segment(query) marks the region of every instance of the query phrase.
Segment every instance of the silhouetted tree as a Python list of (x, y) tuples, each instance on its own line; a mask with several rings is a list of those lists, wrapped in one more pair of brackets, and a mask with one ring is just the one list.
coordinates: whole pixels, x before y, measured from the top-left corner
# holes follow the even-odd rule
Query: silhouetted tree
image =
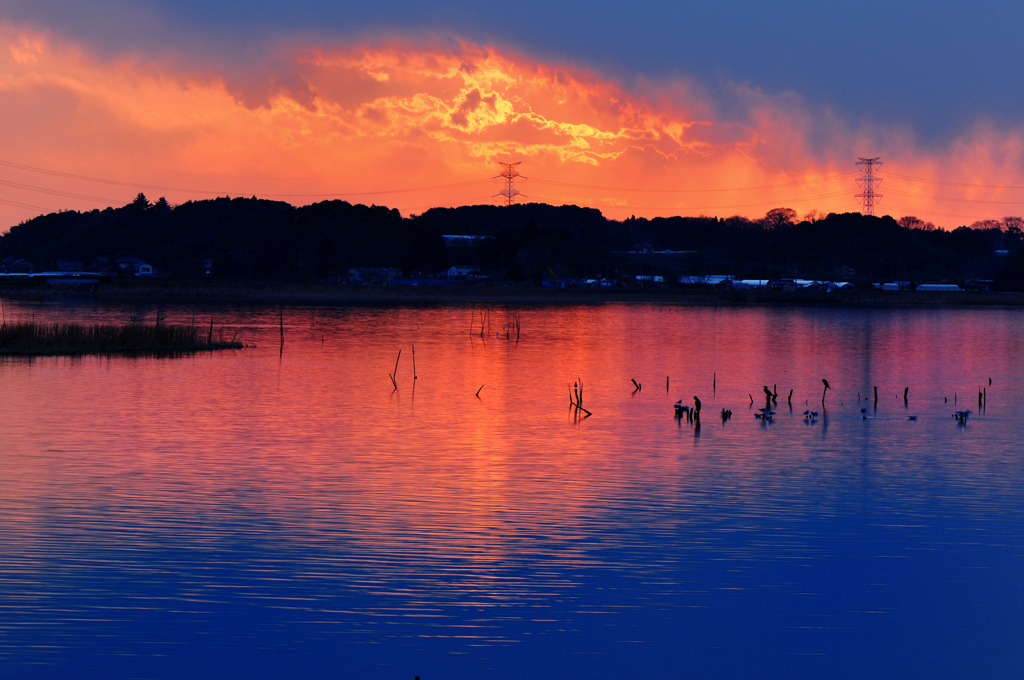
[(1017, 216), (1009, 216), (1003, 218), (1003, 229), (1006, 231), (1015, 231), (1019, 234), (1024, 228), (1024, 218)]
[(763, 225), (768, 229), (777, 229), (783, 226), (794, 224), (797, 219), (797, 215), (796, 211), (790, 208), (776, 208), (768, 211), (762, 221)]
[(137, 209), (145, 209), (150, 207), (150, 203), (144, 193), (139, 192), (136, 197), (129, 205), (131, 207)]

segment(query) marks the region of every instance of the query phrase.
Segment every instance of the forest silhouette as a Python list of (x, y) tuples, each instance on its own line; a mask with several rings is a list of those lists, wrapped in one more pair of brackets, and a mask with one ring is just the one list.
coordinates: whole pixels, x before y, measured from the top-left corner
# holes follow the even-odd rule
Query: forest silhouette
[(1003, 291), (1024, 291), (1024, 236), (1019, 218), (982, 222), (946, 231), (912, 218), (896, 219), (848, 213), (798, 219), (794, 211), (783, 208), (769, 211), (763, 219), (702, 217), (629, 218), (622, 221), (608, 220), (597, 209), (529, 203), (506, 206), (483, 205), (434, 209), (405, 218), (395, 209), (330, 200), (299, 207), (284, 202), (250, 198), (221, 198), (188, 202), (173, 207), (163, 198), (152, 203), (141, 193), (126, 206), (81, 212), (67, 211), (38, 216), (11, 228), (0, 240), (0, 258), (6, 265), (52, 270), (70, 261), (93, 270), (122, 258), (137, 258), (154, 265), (161, 277), (185, 280), (201, 277), (238, 281), (331, 283), (346, 281), (353, 268), (375, 267), (399, 270), (404, 277), (444, 277), (452, 266), (472, 267), (493, 280), (534, 286), (550, 280), (583, 280), (597, 276), (626, 280), (662, 278), (669, 286), (687, 276), (729, 275), (739, 279), (797, 278), (848, 281), (860, 287), (884, 281), (969, 283), (976, 280)]

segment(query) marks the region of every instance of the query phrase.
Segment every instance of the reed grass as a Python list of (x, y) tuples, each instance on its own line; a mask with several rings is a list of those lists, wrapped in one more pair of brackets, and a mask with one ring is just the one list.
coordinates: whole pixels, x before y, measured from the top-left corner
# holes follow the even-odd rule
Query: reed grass
[(212, 331), (205, 337), (202, 331), (194, 326), (128, 324), (124, 325), (111, 325), (68, 323), (40, 324), (33, 321), (0, 325), (0, 355), (13, 356), (43, 356), (96, 354), (105, 355), (131, 354), (162, 355), (186, 354), (225, 349), (241, 349), (245, 345), (236, 341), (213, 340)]

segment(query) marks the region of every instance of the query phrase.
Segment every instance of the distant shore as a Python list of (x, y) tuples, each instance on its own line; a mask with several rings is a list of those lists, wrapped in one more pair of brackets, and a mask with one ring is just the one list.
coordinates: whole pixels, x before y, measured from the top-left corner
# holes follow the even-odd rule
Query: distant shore
[(798, 291), (710, 289), (632, 288), (595, 289), (481, 285), (451, 286), (372, 286), (273, 284), (147, 280), (118, 280), (97, 284), (89, 289), (73, 291), (42, 288), (0, 287), (0, 297), (19, 298), (58, 298), (69, 295), (86, 296), (103, 301), (151, 301), (158, 302), (317, 305), (470, 304), (490, 303), (511, 304), (592, 304), (625, 303), (697, 305), (796, 305), (874, 307), (1024, 307), (1024, 293), (881, 291)]

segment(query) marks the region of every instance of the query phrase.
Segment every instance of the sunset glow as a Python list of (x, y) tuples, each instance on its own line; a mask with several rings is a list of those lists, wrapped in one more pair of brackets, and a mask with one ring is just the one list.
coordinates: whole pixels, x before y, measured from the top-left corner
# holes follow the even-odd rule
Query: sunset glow
[(0, 92), (5, 104), (0, 135), (0, 229), (43, 213), (126, 205), (140, 190), (152, 199), (163, 195), (173, 204), (225, 195), (270, 198), (301, 205), (331, 198), (392, 207), (409, 216), (440, 206), (500, 203), (499, 161), (520, 161), (519, 201), (592, 206), (614, 220), (635, 216), (703, 215), (760, 217), (774, 207), (791, 207), (799, 214), (859, 211), (856, 157), (883, 156), (876, 214), (911, 215), (947, 228), (1024, 213), (1024, 134), (980, 121), (938, 150), (923, 148), (909, 131), (852, 124), (793, 95), (773, 95), (737, 85), (727, 106), (702, 94), (699, 87), (680, 81), (626, 85), (591, 71), (465, 41), (384, 41), (355, 44), (281, 44), (260, 55), (244, 78), (210, 67), (181, 66), (181, 60), (133, 55), (103, 56), (58, 35), (0, 23)]

